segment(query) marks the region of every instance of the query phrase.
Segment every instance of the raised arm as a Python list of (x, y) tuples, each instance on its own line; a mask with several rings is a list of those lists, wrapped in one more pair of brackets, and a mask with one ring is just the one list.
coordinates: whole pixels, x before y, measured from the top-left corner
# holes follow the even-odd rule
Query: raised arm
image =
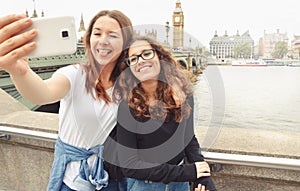
[(35, 29), (22, 33), (22, 31), (32, 25), (31, 19), (22, 14), (23, 15), (9, 15), (0, 17), (0, 67), (4, 70), (9, 73), (17, 89), (22, 96), (33, 103), (41, 105), (55, 102), (61, 99), (66, 94), (70, 87), (68, 79), (62, 75), (58, 75), (48, 80), (43, 80), (35, 73), (31, 70), (27, 60), (22, 57), (26, 56), (29, 53), (36, 48), (36, 43), (31, 41), (38, 35)]
[(70, 88), (70, 83), (66, 76), (59, 74), (46, 80), (42, 80), (39, 76), (30, 69), (29, 69), (25, 75), (11, 75), (11, 77), (19, 93), (26, 99), (33, 103), (41, 105), (46, 104), (53, 103), (58, 101), (66, 95)]

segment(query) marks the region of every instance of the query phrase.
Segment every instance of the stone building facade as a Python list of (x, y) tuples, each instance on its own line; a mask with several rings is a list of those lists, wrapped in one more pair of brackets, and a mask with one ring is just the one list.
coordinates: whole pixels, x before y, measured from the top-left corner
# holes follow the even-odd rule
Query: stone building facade
[(288, 47), (288, 42), (289, 40), (287, 34), (288, 33), (280, 33), (280, 31), (278, 28), (277, 31), (274, 33), (266, 33), (266, 31), (264, 32), (264, 36), (259, 39), (259, 57), (266, 59), (268, 59), (273, 58), (272, 53), (274, 52), (276, 43), (279, 42), (286, 42), (286, 43)]
[(300, 35), (294, 35), (294, 37), (291, 41), (291, 47), (289, 51), (289, 56), (292, 58), (296, 59), (300, 59)]
[(211, 40), (209, 44), (210, 44), (210, 54), (219, 59), (235, 58), (234, 48), (238, 45), (247, 44), (249, 44), (251, 51), (250, 57), (252, 58), (254, 54), (254, 41), (251, 37), (248, 30), (241, 35), (240, 35), (238, 30), (236, 35), (229, 36), (226, 30), (224, 35), (223, 36), (219, 36), (216, 31), (214, 36)]

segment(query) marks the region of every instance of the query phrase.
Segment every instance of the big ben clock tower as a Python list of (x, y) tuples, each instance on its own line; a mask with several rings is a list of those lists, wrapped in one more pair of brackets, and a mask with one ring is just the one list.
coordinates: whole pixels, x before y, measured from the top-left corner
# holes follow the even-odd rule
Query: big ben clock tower
[(183, 47), (184, 37), (184, 17), (183, 12), (181, 7), (181, 3), (180, 0), (177, 0), (176, 5), (176, 7), (174, 11), (173, 12), (173, 47)]

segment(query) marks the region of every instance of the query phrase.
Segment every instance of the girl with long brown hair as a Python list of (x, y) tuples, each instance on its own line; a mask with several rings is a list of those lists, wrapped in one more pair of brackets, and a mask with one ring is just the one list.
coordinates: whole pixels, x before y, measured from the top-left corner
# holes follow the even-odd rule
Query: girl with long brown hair
[(0, 67), (9, 73), (17, 89), (24, 98), (36, 104), (41, 105), (52, 103), (60, 101), (59, 116), (59, 125), (58, 138), (55, 147), (54, 160), (47, 190), (84, 190), (86, 191), (100, 189), (107, 191), (116, 189), (116, 187), (111, 187), (111, 182), (107, 173), (103, 167), (103, 145), (116, 123), (117, 104), (112, 99), (115, 80), (122, 70), (120, 64), (124, 57), (124, 50), (131, 38), (133, 33), (133, 28), (130, 19), (120, 11), (114, 10), (106, 10), (98, 12), (91, 21), (85, 35), (84, 40), (87, 61), (81, 64), (69, 65), (59, 69), (53, 74), (51, 78), (44, 80), (30, 68), (27, 60), (22, 58), (37, 47), (33, 39), (38, 35), (36, 28), (25, 33), (21, 31), (32, 25), (32, 20), (24, 15), (9, 15), (0, 18)]

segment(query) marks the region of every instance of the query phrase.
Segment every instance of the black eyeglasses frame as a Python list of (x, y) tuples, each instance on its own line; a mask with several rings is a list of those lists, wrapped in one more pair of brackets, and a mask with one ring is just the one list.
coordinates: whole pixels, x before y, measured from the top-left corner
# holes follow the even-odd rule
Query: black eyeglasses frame
[[(147, 49), (143, 50), (140, 54), (131, 56), (126, 58), (125, 61), (125, 63), (129, 66), (133, 66), (137, 64), (140, 57), (144, 60), (148, 60), (153, 59), (155, 56), (156, 50), (153, 48), (149, 49)], [(151, 58), (147, 58), (145, 59), (143, 56), (143, 54), (147, 51), (148, 51), (151, 50), (153, 51), (153, 56)], [(131, 57), (136, 57), (136, 62), (134, 64), (130, 64), (130, 58), (133, 58)]]

